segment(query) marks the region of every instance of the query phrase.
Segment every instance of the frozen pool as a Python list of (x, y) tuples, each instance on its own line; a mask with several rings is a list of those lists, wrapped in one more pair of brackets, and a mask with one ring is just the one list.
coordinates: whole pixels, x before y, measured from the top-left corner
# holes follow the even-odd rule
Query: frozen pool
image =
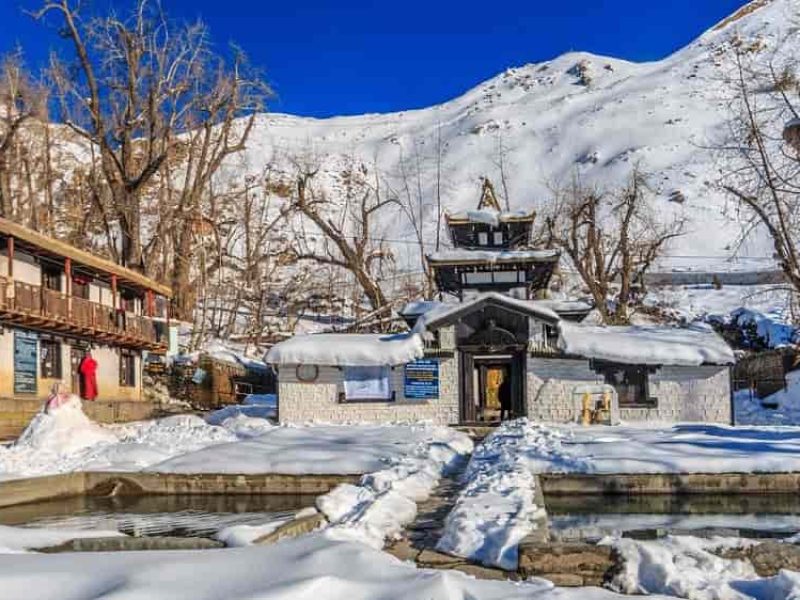
[(99, 497), (81, 496), (15, 506), (0, 509), (0, 524), (44, 528), (48, 527), (87, 530), (116, 530), (131, 536), (185, 536), (210, 537), (221, 529), (233, 525), (258, 525), (287, 518), (300, 509), (313, 505), (316, 496), (254, 495), (151, 495), (147, 496)]
[(800, 496), (787, 494), (749, 495), (654, 495), (620, 496), (590, 495), (548, 496), (546, 500), (551, 538), (558, 541), (596, 541), (607, 535), (649, 538), (671, 535), (689, 534), (702, 536), (719, 535), (754, 538), (785, 537), (800, 532)]

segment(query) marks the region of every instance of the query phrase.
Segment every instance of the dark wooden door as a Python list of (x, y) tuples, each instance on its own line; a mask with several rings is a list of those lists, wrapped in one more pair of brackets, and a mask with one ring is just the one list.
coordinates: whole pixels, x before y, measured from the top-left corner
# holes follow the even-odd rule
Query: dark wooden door
[(471, 353), (461, 352), (460, 357), (460, 419), (461, 423), (471, 423), (475, 422), (477, 417), (475, 407), (475, 391), (473, 382), (474, 364), (474, 359)]
[(527, 387), (526, 383), (527, 361), (527, 356), (525, 351), (514, 353), (511, 363), (512, 393), (512, 405), (511, 407), (512, 417), (521, 417), (526, 415), (526, 395)]
[(80, 395), (80, 387), (79, 366), (84, 354), (84, 349), (73, 345), (70, 350), (70, 362), (71, 384), (71, 390), (73, 394)]

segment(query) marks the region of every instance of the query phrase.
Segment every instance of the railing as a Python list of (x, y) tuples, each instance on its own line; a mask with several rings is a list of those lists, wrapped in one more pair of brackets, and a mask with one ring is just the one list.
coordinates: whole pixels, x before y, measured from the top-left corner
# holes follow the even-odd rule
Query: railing
[(0, 277), (0, 308), (22, 315), (43, 318), (58, 323), (85, 329), (91, 329), (110, 334), (130, 337), (142, 342), (155, 344), (160, 342), (154, 322), (149, 319), (128, 312), (116, 311), (110, 307), (81, 298), (71, 297), (63, 293), (40, 286), (17, 281), (11, 282), (5, 277)]

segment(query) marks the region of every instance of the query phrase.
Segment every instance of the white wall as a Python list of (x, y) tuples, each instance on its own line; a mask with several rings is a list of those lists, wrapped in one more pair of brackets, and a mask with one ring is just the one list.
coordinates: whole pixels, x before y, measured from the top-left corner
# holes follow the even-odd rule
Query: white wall
[[(661, 367), (649, 376), (649, 394), (658, 401), (654, 408), (619, 408), (619, 416), (623, 421), (668, 422), (705, 422), (728, 423), (732, 422), (730, 392), (729, 368), (716, 366), (686, 367)], [(527, 381), (527, 414), (530, 419), (545, 422), (579, 422), (581, 411), (581, 395), (574, 393), (576, 388), (590, 384), (603, 384), (603, 377), (591, 370), (589, 360), (553, 358), (529, 358)]]
[(319, 376), (314, 383), (306, 383), (297, 381), (295, 365), (280, 366), (278, 377), (279, 420), (283, 423), (302, 423), (314, 421), (334, 423), (357, 422), (428, 421), (443, 425), (459, 423), (458, 374), (457, 360), (453, 357), (439, 357), (439, 398), (427, 400), (406, 399), (403, 394), (404, 370), (402, 365), (394, 367), (391, 373), (391, 388), (395, 393), (395, 400), (383, 402), (340, 402), (339, 395), (343, 390), (343, 370), (328, 366), (319, 366)]

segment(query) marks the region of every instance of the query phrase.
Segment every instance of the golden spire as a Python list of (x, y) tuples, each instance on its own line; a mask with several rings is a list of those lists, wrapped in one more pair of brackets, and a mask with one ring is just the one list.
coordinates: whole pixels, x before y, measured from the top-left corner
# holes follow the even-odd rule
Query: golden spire
[(498, 212), (502, 212), (501, 208), (496, 196), (494, 188), (488, 177), (482, 177), (483, 185), (480, 200), (477, 207), (478, 210), (488, 209), (487, 208), (496, 210)]

